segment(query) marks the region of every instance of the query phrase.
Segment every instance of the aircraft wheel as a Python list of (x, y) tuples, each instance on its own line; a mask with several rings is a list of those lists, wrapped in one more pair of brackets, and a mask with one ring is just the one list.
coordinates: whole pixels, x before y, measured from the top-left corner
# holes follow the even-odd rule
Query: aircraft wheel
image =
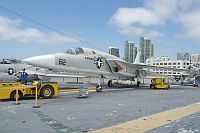
[(152, 88), (152, 84), (150, 84), (150, 88)]
[[(13, 91), (10, 95), (10, 100), (15, 101), (16, 99), (16, 91)], [(18, 91), (18, 97), (19, 95), (18, 100), (22, 99), (23, 95), (24, 94), (20, 91)]]
[(112, 80), (109, 80), (108, 83), (108, 87), (112, 87)]
[(170, 89), (170, 85), (168, 85), (168, 89)]
[(140, 87), (140, 81), (137, 81), (137, 87)]
[(102, 88), (96, 88), (97, 93), (98, 92), (102, 92)]
[(198, 87), (198, 85), (196, 84), (194, 84), (194, 87)]
[(97, 84), (96, 89), (97, 92), (102, 92), (102, 86), (99, 84)]
[(44, 86), (43, 86), (40, 91), (40, 96), (45, 99), (50, 98), (52, 98), (54, 93), (54, 90), (52, 86), (48, 85)]
[(152, 85), (152, 88), (155, 89), (156, 89), (155, 85)]

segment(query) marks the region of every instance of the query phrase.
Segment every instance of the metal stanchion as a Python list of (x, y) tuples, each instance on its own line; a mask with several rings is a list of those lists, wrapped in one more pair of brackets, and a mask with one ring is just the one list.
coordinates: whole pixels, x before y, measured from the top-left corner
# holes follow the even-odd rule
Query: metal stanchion
[(40, 106), (38, 106), (38, 87), (36, 85), (35, 96), (35, 106), (32, 107), (34, 108), (40, 108)]
[(87, 98), (88, 96), (88, 88), (87, 88), (83, 85), (81, 86), (80, 87), (79, 94), (77, 98)]
[(16, 99), (15, 105), (18, 105), (22, 103), (19, 103), (19, 91), (17, 86), (16, 89), (15, 99)]

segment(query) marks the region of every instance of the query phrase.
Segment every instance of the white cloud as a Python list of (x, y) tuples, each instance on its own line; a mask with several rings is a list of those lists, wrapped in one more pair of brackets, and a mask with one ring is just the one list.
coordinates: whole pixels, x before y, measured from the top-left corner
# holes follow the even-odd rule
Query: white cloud
[(155, 38), (163, 36), (163, 33), (157, 31), (151, 30), (147, 30), (147, 33), (146, 31), (145, 36), (152, 38)]
[[(146, 10), (147, 9), (151, 11), (152, 11), (153, 14), (158, 17), (158, 19), (164, 23), (165, 23), (165, 20), (169, 18), (173, 14), (177, 7), (178, 3), (179, 0), (146, 0), (145, 3)], [(181, 0), (183, 1), (185, 0)]]
[(191, 12), (184, 14), (180, 17), (180, 21), (185, 28), (186, 28), (186, 32), (185, 34), (190, 37), (194, 39), (196, 39), (200, 40), (200, 11), (195, 11)]
[(12, 20), (8, 18), (2, 17), (0, 16), (0, 40), (13, 41), (25, 43), (32, 43), (49, 44), (55, 44), (72, 43), (77, 42), (77, 41), (70, 37), (59, 34), (55, 32), (43, 32), (35, 28), (20, 28), (21, 22), (21, 20), (20, 19), (14, 20)]
[[(157, 37), (162, 35), (162, 33), (156, 32), (158, 31), (148, 30), (143, 27), (153, 25), (163, 24), (163, 21), (159, 19), (159, 17), (154, 14), (151, 10), (148, 10), (144, 8), (119, 8), (115, 14), (113, 15), (109, 21), (110, 24), (116, 25), (120, 33), (126, 35), (130, 36), (135, 35), (139, 35), (137, 36), (144, 35), (150, 37)], [(150, 34), (152, 33), (158, 33), (156, 34)]]
[(186, 34), (193, 38), (199, 38), (200, 36), (200, 9), (199, 4), (200, 6), (200, 1), (198, 0), (148, 0), (144, 0), (144, 5), (143, 7), (131, 8), (119, 8), (112, 16), (109, 21), (109, 23), (115, 25), (120, 33), (123, 34), (130, 36), (135, 35), (140, 36), (155, 37), (159, 37), (163, 35), (163, 33), (154, 30), (155, 27), (164, 26), (168, 25), (169, 23), (173, 23), (178, 25), (176, 26), (183, 26), (186, 30)]
[[(149, 0), (145, 7), (131, 8), (119, 8), (114, 15), (110, 18), (109, 23), (115, 25), (118, 29), (120, 33), (131, 36), (132, 35), (144, 36), (153, 37), (158, 37), (163, 35), (163, 34), (157, 31), (151, 29), (150, 26), (164, 25), (165, 24), (165, 20), (169, 15), (167, 10), (166, 7), (162, 5), (164, 3), (160, 2), (156, 4), (153, 4), (151, 3), (155, 1), (153, 0)], [(172, 9), (172, 4), (169, 2), (165, 2), (165, 0), (164, 1), (166, 6), (170, 6), (171, 9)], [(158, 11), (158, 9), (162, 8), (162, 6), (163, 6), (163, 10), (162, 11)], [(171, 1), (173, 0), (168, 0)], [(174, 9), (173, 10), (170, 11), (173, 11)]]
[(128, 26), (134, 24), (140, 24), (145, 26), (148, 25), (154, 25), (163, 23), (164, 22), (160, 21), (158, 17), (151, 11), (144, 8), (119, 8), (115, 14), (111, 17), (110, 22), (111, 23), (118, 25), (122, 27)]

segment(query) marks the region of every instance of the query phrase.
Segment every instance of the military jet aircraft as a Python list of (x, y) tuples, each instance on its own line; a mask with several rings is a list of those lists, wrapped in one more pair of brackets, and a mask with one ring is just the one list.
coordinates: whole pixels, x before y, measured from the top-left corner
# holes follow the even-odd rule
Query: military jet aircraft
[[(19, 76), (19, 74), (17, 73), (21, 72), (24, 67), (28, 75), (28, 81), (30, 82), (35, 80), (39, 80), (48, 81), (53, 77), (68, 77), (67, 73), (63, 73), (60, 75), (61, 73), (57, 73), (53, 71), (39, 67), (32, 66), (25, 63), (20, 60), (14, 59), (1, 59), (0, 62), (0, 81), (7, 82), (14, 81), (18, 81), (19, 79), (15, 76)], [(73, 77), (73, 75), (70, 75), (70, 77)], [(77, 77), (75, 74), (74, 77)], [(80, 76), (78, 77), (82, 77), (84, 76)], [(66, 75), (63, 75), (64, 74)]]
[(193, 76), (191, 77), (195, 76), (199, 77), (200, 75), (200, 64), (191, 64), (188, 68), (188, 70), (189, 76)]
[(183, 77), (183, 83), (181, 84), (193, 84), (195, 87), (200, 85), (200, 64), (195, 63), (197, 64), (192, 64), (188, 67), (186, 72), (185, 73), (185, 74), (187, 76)]
[[(44, 55), (32, 57), (23, 60), (23, 62), (27, 62), (26, 63), (34, 66), (38, 66), (44, 68), (60, 73), (60, 76), (64, 76), (63, 72), (72, 72), (76, 74), (72, 75), (71, 76), (93, 77), (99, 77), (100, 79), (105, 78), (110, 79), (108, 82), (108, 86), (112, 86), (112, 80), (115, 79), (133, 80), (137, 78), (137, 84), (139, 87), (139, 79), (141, 76), (145, 76), (149, 73), (148, 69), (159, 69), (174, 70), (174, 68), (170, 68), (153, 66), (137, 63), (138, 62), (136, 59), (135, 63), (129, 63), (117, 57), (104, 52), (87, 48), (71, 48), (64, 53), (60, 53)], [(138, 54), (136, 58), (138, 59)], [(70, 77), (70, 76), (69, 74), (68, 77)]]
[(22, 62), (20, 61), (22, 60), (12, 59), (1, 59), (0, 62), (0, 81), (6, 81), (4, 82), (11, 81), (18, 81), (19, 79), (15, 76), (18, 72), (22, 71), (23, 68), (25, 68), (27, 73), (28, 73), (28, 81), (38, 80), (40, 79), (39, 75), (40, 73), (46, 71), (42, 68), (37, 67), (33, 67), (29, 65)]

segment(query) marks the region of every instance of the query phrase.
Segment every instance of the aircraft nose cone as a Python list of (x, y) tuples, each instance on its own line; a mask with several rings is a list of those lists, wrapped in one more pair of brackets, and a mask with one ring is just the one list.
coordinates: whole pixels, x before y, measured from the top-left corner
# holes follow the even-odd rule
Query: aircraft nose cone
[(43, 56), (38, 56), (32, 57), (22, 60), (22, 61), (26, 63), (34, 66), (45, 67), (49, 67), (53, 65), (55, 65), (55, 59), (53, 55), (41, 55)]

